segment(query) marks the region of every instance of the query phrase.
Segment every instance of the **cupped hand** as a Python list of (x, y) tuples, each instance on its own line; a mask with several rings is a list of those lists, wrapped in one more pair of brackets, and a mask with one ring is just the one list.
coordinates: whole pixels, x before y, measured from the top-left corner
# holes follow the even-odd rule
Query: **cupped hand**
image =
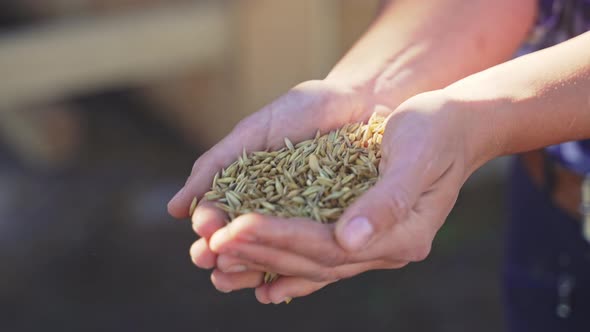
[[(477, 166), (467, 136), (470, 125), (470, 114), (458, 110), (455, 103), (448, 99), (442, 90), (418, 95), (405, 102), (389, 116), (382, 144), (382, 159), (379, 166), (380, 180), (348, 208), (336, 224), (326, 225), (303, 219), (288, 219), (251, 214), (242, 216), (215, 232), (209, 240), (209, 249), (218, 255), (216, 262), (218, 271), (273, 271), (283, 276), (276, 281), (256, 288), (256, 296), (261, 303), (280, 303), (286, 299), (310, 294), (331, 283), (369, 270), (399, 268), (409, 263), (425, 259), (430, 251), (433, 239), (455, 203), (461, 186)], [(242, 288), (245, 284), (240, 284), (223, 273), (213, 273), (214, 283), (227, 290)]]
[[(210, 187), (215, 173), (235, 161), (244, 148), (247, 152), (279, 148), (283, 146), (285, 136), (295, 142), (311, 137), (319, 130), (324, 133), (348, 123), (367, 120), (371, 113), (363, 98), (361, 93), (326, 81), (309, 81), (296, 86), (287, 93), (258, 112), (241, 121), (230, 134), (204, 154), (196, 161), (185, 185), (168, 204), (170, 214), (178, 218), (188, 217), (191, 201), (196, 197), (200, 198)], [(199, 267), (209, 269), (228, 261), (228, 257), (219, 257), (209, 249), (211, 235), (226, 225), (227, 216), (210, 202), (200, 201), (192, 216), (193, 230), (202, 237), (195, 242), (190, 251), (194, 263)], [(245, 271), (240, 266), (222, 271), (215, 269), (212, 275), (213, 282), (218, 289), (224, 291), (258, 286), (262, 279), (262, 269)]]

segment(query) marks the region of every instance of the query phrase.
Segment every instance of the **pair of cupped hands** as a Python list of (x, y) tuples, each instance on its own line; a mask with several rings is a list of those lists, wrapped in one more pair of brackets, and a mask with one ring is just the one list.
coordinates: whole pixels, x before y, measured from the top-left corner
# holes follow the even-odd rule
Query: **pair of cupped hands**
[[(191, 201), (209, 190), (215, 173), (235, 161), (245, 147), (247, 152), (282, 148), (285, 136), (295, 142), (313, 137), (318, 128), (323, 134), (349, 123), (365, 121), (375, 112), (388, 117), (382, 144), (382, 159), (379, 166), (380, 178), (374, 186), (355, 201), (335, 224), (323, 224), (304, 218), (285, 219), (266, 215), (251, 214), (243, 215), (228, 223), (227, 215), (210, 202), (201, 199), (192, 216), (193, 229), (200, 237), (190, 248), (193, 263), (204, 269), (212, 269), (211, 281), (219, 291), (226, 292), (247, 288), (255, 288), (256, 297), (260, 303), (279, 303), (310, 294), (333, 282), (371, 270), (400, 268), (410, 263), (423, 260), (429, 254), (434, 237), (455, 204), (461, 186), (476, 167), (469, 145), (469, 123), (442, 90), (419, 94), (397, 105), (376, 102), (373, 98), (365, 98), (362, 93), (325, 81), (310, 81), (298, 85), (272, 103), (240, 122), (232, 132), (197, 160), (185, 185), (168, 204), (169, 213), (178, 218), (188, 218)], [(279, 279), (269, 284), (263, 284), (264, 270), (281, 274)]]

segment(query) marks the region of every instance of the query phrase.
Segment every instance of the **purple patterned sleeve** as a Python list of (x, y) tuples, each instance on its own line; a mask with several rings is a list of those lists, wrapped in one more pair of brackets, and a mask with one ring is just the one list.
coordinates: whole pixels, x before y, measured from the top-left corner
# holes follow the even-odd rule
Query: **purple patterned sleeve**
[(526, 45), (527, 48), (531, 50), (539, 49), (551, 46), (583, 33), (590, 30), (590, 0), (539, 0), (539, 11), (536, 24)]

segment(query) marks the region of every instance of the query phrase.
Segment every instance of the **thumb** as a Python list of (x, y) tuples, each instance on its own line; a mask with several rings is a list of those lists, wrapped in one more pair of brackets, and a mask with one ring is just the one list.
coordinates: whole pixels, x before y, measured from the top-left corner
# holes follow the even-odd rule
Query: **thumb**
[(422, 185), (422, 178), (412, 170), (380, 179), (377, 183), (348, 208), (336, 225), (335, 234), (337, 240), (341, 247), (350, 252), (355, 252), (363, 249), (369, 245), (373, 240), (396, 224), (402, 222), (408, 218), (421, 193)]

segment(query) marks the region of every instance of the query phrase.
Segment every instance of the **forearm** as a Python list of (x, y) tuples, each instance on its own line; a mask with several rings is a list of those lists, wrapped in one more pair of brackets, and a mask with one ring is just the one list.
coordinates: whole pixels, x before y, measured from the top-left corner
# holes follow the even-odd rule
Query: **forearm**
[(511, 0), (446, 0), (430, 1), (398, 0), (385, 2), (379, 15), (367, 32), (331, 72), (326, 79), (350, 86), (367, 95), (376, 103), (381, 103), (394, 107), (413, 95), (426, 91), (442, 88), (453, 82), (466, 76), (506, 60), (513, 54), (527, 34), (533, 22), (536, 11), (536, 0), (515, 1)]
[(473, 127), (473, 146), (479, 151), (474, 153), (475, 158), (483, 162), (496, 156), (521, 152), (567, 141), (590, 138), (590, 32), (553, 47), (521, 57), (471, 76), (452, 85), (445, 89), (451, 100), (458, 101)]

